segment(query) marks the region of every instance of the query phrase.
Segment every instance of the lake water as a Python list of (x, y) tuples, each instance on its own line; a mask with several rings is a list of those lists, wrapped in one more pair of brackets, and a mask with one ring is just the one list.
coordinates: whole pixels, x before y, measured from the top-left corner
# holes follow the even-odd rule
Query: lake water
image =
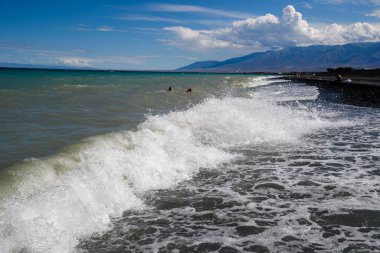
[[(380, 108), (354, 106), (321, 99), (317, 88), (283, 80), (279, 77), (260, 75), (80, 71), (16, 70), (2, 69), (0, 76), (0, 252), (258, 252), (379, 252), (380, 228)], [(166, 92), (169, 86), (173, 87), (173, 92)]]

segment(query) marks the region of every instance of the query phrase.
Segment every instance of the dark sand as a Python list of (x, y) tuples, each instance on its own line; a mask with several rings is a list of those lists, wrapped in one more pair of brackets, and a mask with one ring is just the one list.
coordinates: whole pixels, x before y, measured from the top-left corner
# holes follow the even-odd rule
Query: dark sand
[(320, 92), (320, 99), (333, 101), (334, 102), (339, 102), (361, 106), (380, 107), (380, 75), (377, 73), (349, 73), (341, 74), (342, 80), (338, 82), (335, 73), (296, 73), (290, 74), (287, 78), (292, 81), (309, 85), (317, 86)]

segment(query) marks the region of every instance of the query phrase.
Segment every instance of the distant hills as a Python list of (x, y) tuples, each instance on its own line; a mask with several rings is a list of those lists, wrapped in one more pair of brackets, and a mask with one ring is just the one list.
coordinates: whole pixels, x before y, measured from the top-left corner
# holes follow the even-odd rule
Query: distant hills
[(321, 46), (293, 47), (281, 50), (254, 53), (244, 56), (230, 59), (223, 61), (201, 61), (176, 69), (182, 71), (218, 72), (281, 72), (304, 71), (326, 71), (327, 68), (345, 67), (360, 68), (380, 68), (380, 42), (374, 43), (359, 43), (331, 46)]

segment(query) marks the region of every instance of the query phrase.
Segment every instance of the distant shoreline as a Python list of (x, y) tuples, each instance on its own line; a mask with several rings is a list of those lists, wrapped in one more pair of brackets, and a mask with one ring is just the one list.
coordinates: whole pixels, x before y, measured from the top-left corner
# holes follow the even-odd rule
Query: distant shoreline
[(210, 71), (172, 70), (124, 70), (102, 69), (59, 68), (27, 67), (0, 67), (0, 71), (8, 70), (33, 71), (47, 71), (70, 72), (93, 72), (126, 73), (162, 73), (185, 74), (217, 74), (240, 75), (269, 75), (284, 76), (289, 79), (298, 81), (303, 80), (308, 83), (313, 82), (334, 82), (336, 74), (342, 75), (345, 79), (349, 79), (353, 81), (352, 83), (363, 85), (380, 86), (380, 69), (361, 69), (339, 68), (324, 72), (318, 71), (315, 72), (311, 71), (306, 72), (302, 71), (280, 72), (263, 71), (241, 72), (217, 71)]
[(89, 69), (57, 68), (49, 68), (27, 67), (0, 67), (0, 71), (5, 70), (14, 70), (47, 71), (53, 71), (76, 72), (111, 72), (111, 73), (115, 72), (115, 73), (119, 72), (138, 73), (160, 73), (193, 74), (232, 74), (241, 75), (243, 74), (250, 75), (254, 74), (259, 75), (281, 75), (281, 73), (271, 72), (217, 72), (195, 71), (191, 71), (169, 70), (119, 70), (97, 69)]
[[(294, 82), (315, 86), (319, 89), (321, 99), (333, 102), (340, 102), (359, 106), (374, 107), (380, 107), (380, 69), (364, 70), (359, 70), (343, 71), (338, 69), (330, 72), (310, 73), (293, 73), (286, 76), (285, 78)], [(336, 75), (341, 75), (342, 80), (338, 81)]]

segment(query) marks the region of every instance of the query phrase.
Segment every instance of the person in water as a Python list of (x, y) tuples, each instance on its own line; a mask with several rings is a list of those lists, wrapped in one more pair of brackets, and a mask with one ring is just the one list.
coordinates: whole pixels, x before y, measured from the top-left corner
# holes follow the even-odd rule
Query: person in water
[(168, 90), (168, 92), (172, 92), (173, 91), (172, 87), (169, 87)]
[(342, 82), (343, 79), (342, 76), (337, 74), (336, 76), (335, 74), (336, 80), (334, 81), (339, 83)]

